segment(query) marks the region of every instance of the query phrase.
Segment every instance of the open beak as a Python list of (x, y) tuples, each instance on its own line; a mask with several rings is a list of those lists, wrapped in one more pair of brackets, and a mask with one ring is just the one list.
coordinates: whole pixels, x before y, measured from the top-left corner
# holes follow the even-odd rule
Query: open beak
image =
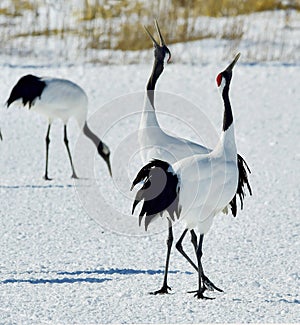
[(165, 42), (161, 33), (157, 20), (155, 18), (155, 25), (158, 35), (159, 35), (160, 43), (161, 46), (166, 46)]
[(227, 72), (228, 70), (230, 73), (238, 60), (241, 54), (239, 52), (235, 57), (234, 59), (226, 69)]
[(149, 31), (145, 25), (144, 24), (144, 28), (147, 33), (151, 39), (153, 41), (154, 45), (159, 46), (166, 46), (165, 42), (161, 33), (157, 20), (155, 18), (155, 25), (157, 33), (159, 36), (160, 45), (156, 40), (155, 40), (153, 36)]
[(171, 53), (169, 49), (167, 47), (163, 37), (160, 30), (157, 20), (155, 18), (155, 25), (157, 33), (159, 37), (159, 40), (160, 44), (155, 40), (153, 36), (149, 31), (145, 25), (144, 28), (147, 33), (153, 42), (154, 46), (160, 47), (164, 47), (164, 49), (168, 55), (167, 63), (169, 63), (171, 59)]
[(159, 36), (161, 46), (165, 47), (166, 51), (168, 54), (167, 64), (168, 63), (169, 63), (171, 59), (171, 53), (167, 47), (163, 37), (160, 30), (157, 20), (155, 18), (155, 25), (157, 32)]
[(152, 40), (155, 46), (159, 46), (159, 45), (152, 35), (149, 31), (145, 25), (144, 24), (144, 28), (147, 33)]

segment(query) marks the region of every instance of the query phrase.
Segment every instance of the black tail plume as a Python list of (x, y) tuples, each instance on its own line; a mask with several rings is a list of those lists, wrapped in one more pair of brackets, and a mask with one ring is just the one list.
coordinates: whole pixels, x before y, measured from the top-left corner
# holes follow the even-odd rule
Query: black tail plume
[(140, 226), (144, 216), (145, 216), (145, 230), (147, 230), (149, 225), (158, 215), (162, 215), (164, 211), (167, 211), (172, 221), (175, 221), (175, 214), (178, 219), (180, 214), (179, 197), (180, 186), (178, 177), (173, 170), (170, 164), (162, 160), (155, 159), (143, 167), (139, 172), (133, 182), (131, 189), (137, 184), (144, 180), (142, 188), (137, 192), (132, 209), (132, 214), (137, 206), (143, 200), (143, 205), (139, 217), (139, 224)]
[(243, 201), (246, 194), (245, 185), (246, 185), (250, 195), (252, 195), (252, 191), (248, 178), (248, 173), (251, 173), (250, 169), (245, 161), (238, 153), (237, 162), (239, 174), (238, 185), (236, 194), (230, 203), (232, 213), (234, 217), (237, 215), (237, 205), (236, 200), (237, 194), (240, 197), (241, 211), (243, 208)]

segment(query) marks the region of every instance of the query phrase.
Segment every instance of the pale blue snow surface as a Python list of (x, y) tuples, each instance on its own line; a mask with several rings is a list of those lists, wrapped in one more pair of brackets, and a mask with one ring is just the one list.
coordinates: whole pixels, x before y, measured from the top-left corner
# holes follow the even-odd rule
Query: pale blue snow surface
[[(97, 113), (90, 123), (94, 130), (100, 132), (112, 150), (114, 183), (109, 178), (106, 167), (100, 159), (94, 162), (94, 148), (88, 140), (82, 140), (75, 122), (70, 122), (70, 143), (73, 151), (81, 139), (88, 153), (75, 160), (80, 176), (89, 178), (74, 183), (70, 178), (71, 172), (63, 142), (63, 130), (60, 122), (55, 122), (51, 134), (49, 175), (55, 179), (51, 182), (43, 182), (46, 120), (32, 112), (14, 107), (2, 109), (0, 118), (3, 140), (0, 144), (0, 195), (1, 199), (0, 226), (0, 322), (29, 324), (42, 323), (182, 323), (219, 322), (292, 323), (300, 321), (299, 270), (299, 199), (300, 125), (299, 102), (300, 67), (296, 65), (244, 65), (242, 57), (235, 69), (231, 89), (231, 96), (236, 125), (237, 146), (252, 170), (251, 181), (254, 197), (246, 197), (244, 210), (235, 218), (228, 216), (217, 216), (211, 230), (204, 240), (203, 267), (210, 278), (224, 293), (207, 293), (216, 300), (199, 301), (186, 292), (197, 288), (197, 275), (174, 248), (171, 259), (169, 282), (173, 292), (168, 296), (149, 296), (150, 291), (159, 289), (162, 283), (166, 249), (166, 225), (161, 222), (163, 232), (146, 236), (133, 236), (138, 228), (137, 219), (129, 217), (133, 193), (129, 193), (130, 184), (140, 165), (127, 136), (136, 131), (139, 118), (134, 115), (142, 108), (143, 94), (133, 95), (136, 91), (143, 91), (150, 71), (150, 65), (112, 66), (81, 66), (21, 68), (2, 65), (0, 93), (4, 104), (13, 85), (22, 75), (29, 73), (67, 78), (79, 83), (88, 93), (90, 100), (90, 114)], [(222, 102), (215, 85), (215, 76), (229, 63), (231, 58), (217, 65), (168, 65), (158, 84), (158, 89), (182, 96), (201, 108), (218, 133), (221, 128)], [(202, 114), (182, 108), (177, 96), (171, 95), (174, 100), (172, 105), (163, 107), (164, 97), (158, 97), (157, 108), (176, 115), (180, 120), (162, 114), (160, 121), (163, 126), (181, 136), (198, 139), (187, 125), (200, 125), (197, 131), (210, 146), (217, 142), (216, 136), (205, 139), (205, 125), (201, 126)], [(175, 239), (179, 238), (183, 228), (179, 223), (175, 228)], [(193, 255), (189, 235), (183, 245)], [(92, 178), (84, 168), (92, 161)], [(127, 166), (123, 159), (129, 151), (131, 157)], [(127, 175), (122, 175), (118, 170), (123, 164)], [(129, 231), (127, 236), (109, 230)], [(137, 101), (118, 96), (129, 94)]]

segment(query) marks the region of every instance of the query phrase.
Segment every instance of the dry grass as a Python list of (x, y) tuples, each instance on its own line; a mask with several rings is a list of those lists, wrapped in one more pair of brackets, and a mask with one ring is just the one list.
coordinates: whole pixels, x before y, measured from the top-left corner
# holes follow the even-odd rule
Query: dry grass
[[(76, 27), (64, 23), (54, 28), (50, 21), (50, 15), (46, 15), (41, 28), (35, 20), (39, 19), (39, 10), (41, 6), (47, 7), (50, 0), (11, 0), (11, 6), (0, 6), (0, 15), (6, 16), (19, 19), (15, 29), (10, 29), (6, 37), (2, 36), (2, 40), (11, 39), (21, 37), (57, 36), (63, 40), (66, 36), (71, 35), (78, 38), (78, 50), (85, 51), (102, 49), (128, 51), (135, 51), (153, 47), (143, 30), (142, 25), (147, 25), (153, 32), (153, 18), (158, 18), (163, 28), (163, 32), (169, 44), (213, 38), (223, 39), (231, 41), (231, 47), (236, 48), (244, 36), (245, 28), (243, 14), (268, 10), (287, 9), (292, 8), (300, 10), (300, 0), (186, 0), (154, 0), (150, 2), (138, 0), (82, 0), (83, 6), (71, 10), (66, 9), (67, 21), (71, 19), (76, 20)], [(220, 30), (216, 30), (207, 19), (207, 24), (201, 24), (201, 29), (197, 25), (203, 16), (216, 17), (230, 17)], [(22, 19), (28, 23), (28, 15), (30, 11), (32, 19), (29, 23), (30, 28), (22, 27)], [(288, 25), (288, 14), (286, 20)]]
[(30, 37), (48, 36), (60, 36), (60, 38), (63, 34), (67, 33), (71, 34), (72, 32), (74, 35), (75, 31), (74, 30), (58, 29), (45, 29), (43, 30), (36, 30), (29, 33), (27, 32), (16, 33), (15, 36), (16, 37), (25, 37), (32, 36)]
[(178, 7), (183, 9), (183, 11), (188, 10), (197, 16), (208, 16), (212, 17), (231, 16), (235, 16), (240, 15), (269, 10), (287, 9), (292, 8), (300, 10), (300, 1), (298, 0), (285, 1), (277, 0), (172, 0), (173, 7)]
[[(195, 25), (196, 20), (203, 16), (218, 17), (231, 16), (235, 16), (267, 10), (287, 9), (292, 7), (300, 10), (300, 0), (294, 0), (289, 4), (280, 0), (172, 0), (168, 1), (162, 0), (154, 0), (150, 2), (121, 0), (118, 1), (84, 0), (84, 8), (79, 16), (82, 21), (88, 22), (99, 19), (106, 21), (106, 28), (94, 25), (94, 30), (89, 33), (93, 35), (91, 41), (88, 43), (90, 47), (95, 49), (132, 50), (139, 50), (151, 47), (150, 42), (146, 42), (142, 29), (137, 27), (137, 23), (149, 25), (153, 25), (153, 18), (159, 18), (160, 21), (167, 21), (165, 34), (169, 44), (173, 43), (191, 41), (217, 37), (219, 38), (237, 41), (242, 39), (244, 31), (243, 23), (241, 19), (228, 23), (224, 30), (220, 32), (213, 31), (208, 26), (201, 30), (196, 30)], [(124, 17), (119, 23), (119, 29), (117, 30), (111, 26), (111, 20), (118, 17)]]
[(26, 10), (33, 11), (37, 10), (37, 5), (36, 3), (32, 1), (18, 0), (12, 0), (10, 6), (6, 6), (0, 7), (0, 15), (4, 15), (13, 17), (18, 16), (22, 16)]
[[(144, 2), (121, 0), (112, 6), (104, 5), (98, 1), (91, 4), (88, 0), (85, 0), (85, 6), (79, 19), (84, 23), (89, 23), (89, 28), (84, 29), (88, 32), (84, 33), (89, 39), (88, 46), (94, 49), (111, 49), (116, 50), (131, 51), (151, 48), (152, 45), (145, 36), (142, 28), (142, 24), (149, 25), (153, 25), (153, 18), (159, 18), (160, 21), (167, 21), (166, 27), (164, 34), (169, 44), (180, 42), (192, 41), (215, 37), (234, 40), (239, 39), (243, 36), (243, 27), (241, 21), (235, 22), (231, 22), (222, 33), (210, 30), (208, 27), (201, 30), (195, 30), (195, 22), (203, 12), (197, 11), (201, 3), (207, 3), (203, 0), (191, 0), (187, 1), (183, 0), (174, 0), (167, 6), (163, 0), (154, 0), (149, 4)], [(116, 30), (112, 25), (112, 20), (120, 16), (124, 18), (119, 23), (119, 28)], [(100, 26), (96, 23), (90, 23), (98, 19), (104, 20), (106, 22)], [(211, 1), (211, 5), (215, 7), (211, 11), (217, 10), (215, 5), (216, 1)]]

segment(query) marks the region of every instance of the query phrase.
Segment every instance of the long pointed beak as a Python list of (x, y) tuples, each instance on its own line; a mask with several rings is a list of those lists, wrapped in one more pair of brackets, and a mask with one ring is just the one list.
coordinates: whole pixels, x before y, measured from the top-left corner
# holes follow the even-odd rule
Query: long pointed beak
[(165, 42), (161, 33), (157, 20), (155, 18), (155, 25), (157, 32), (158, 33), (161, 45), (162, 46), (166, 46)]
[(241, 54), (239, 52), (235, 57), (234, 59), (229, 65), (226, 69), (228, 71), (232, 71), (232, 70), (239, 58)]
[(155, 24), (156, 30), (159, 36), (161, 46), (165, 47), (165, 49), (168, 54), (167, 64), (168, 63), (169, 63), (171, 59), (171, 53), (169, 49), (167, 47), (164, 39), (161, 33), (157, 20), (155, 18)]
[(144, 24), (144, 28), (148, 35), (151, 39), (153, 41), (154, 45), (159, 46), (159, 45), (152, 35), (151, 34), (145, 25)]
[(107, 165), (109, 172), (109, 173), (112, 178), (112, 171), (109, 156), (106, 160), (105, 158), (105, 161)]

